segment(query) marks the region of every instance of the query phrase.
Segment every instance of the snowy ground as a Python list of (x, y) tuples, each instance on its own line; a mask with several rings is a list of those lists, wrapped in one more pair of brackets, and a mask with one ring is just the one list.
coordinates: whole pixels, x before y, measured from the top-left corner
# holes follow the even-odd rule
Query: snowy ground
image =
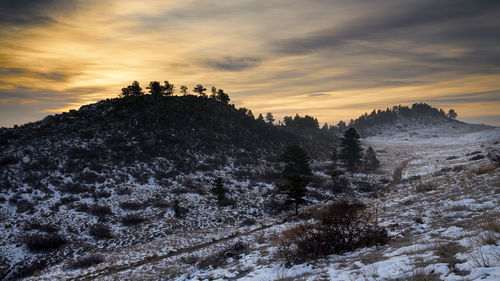
[[(250, 225), (224, 224), (199, 230), (170, 229), (171, 235), (133, 246), (110, 250), (97, 250), (106, 260), (92, 268), (69, 270), (62, 264), (44, 270), (30, 279), (42, 279), (157, 280), (426, 280), (500, 280), (500, 167), (487, 157), (488, 153), (500, 153), (500, 128), (476, 131), (427, 136), (426, 131), (415, 134), (400, 134), (396, 137), (378, 137), (364, 140), (364, 145), (370, 145), (376, 150), (382, 166), (375, 177), (384, 176), (391, 179), (394, 172), (404, 161), (408, 160), (400, 182), (374, 196), (360, 198), (373, 210), (377, 209), (380, 224), (387, 227), (392, 238), (388, 245), (362, 249), (341, 255), (337, 255), (287, 268), (277, 255), (279, 244), (276, 238), (282, 231), (301, 221), (296, 219), (287, 219), (287, 214), (274, 217), (265, 217)], [(216, 254), (222, 249), (226, 249), (239, 242), (249, 246), (240, 255), (221, 257)], [(199, 266), (201, 260), (207, 260), (206, 266)]]

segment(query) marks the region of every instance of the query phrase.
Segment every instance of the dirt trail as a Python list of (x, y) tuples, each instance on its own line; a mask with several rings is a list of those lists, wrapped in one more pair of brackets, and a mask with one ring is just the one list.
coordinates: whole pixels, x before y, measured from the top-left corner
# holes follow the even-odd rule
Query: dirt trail
[(199, 244), (194, 246), (181, 249), (176, 251), (172, 251), (167, 254), (162, 255), (158, 256), (150, 256), (138, 261), (128, 264), (112, 266), (102, 269), (98, 271), (89, 273), (81, 276), (75, 277), (74, 280), (94, 280), (97, 278), (102, 278), (108, 276), (127, 270), (133, 269), (139, 267), (143, 265), (155, 263), (168, 258), (191, 252), (207, 247), (223, 242), (243, 236), (246, 236), (256, 232), (264, 230), (274, 226), (280, 225), (286, 223), (286, 221), (280, 223), (269, 225), (264, 225), (258, 228), (245, 232), (225, 237), (209, 242)]

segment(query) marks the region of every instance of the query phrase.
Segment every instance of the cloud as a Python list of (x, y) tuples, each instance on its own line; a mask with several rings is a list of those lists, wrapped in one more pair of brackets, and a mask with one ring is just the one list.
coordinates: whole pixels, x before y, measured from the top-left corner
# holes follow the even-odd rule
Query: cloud
[(76, 109), (85, 104), (97, 101), (94, 96), (106, 89), (102, 87), (82, 87), (70, 88), (63, 91), (58, 91), (47, 89), (40, 89), (20, 86), (13, 89), (0, 89), (0, 120), (2, 120), (0, 126), (11, 126), (15, 124), (19, 125), (28, 122), (35, 121), (41, 119), (51, 112), (59, 112), (68, 110), (72, 108)]
[(9, 102), (34, 102), (32, 103), (46, 102), (59, 105), (63, 104), (74, 103), (78, 101), (78, 97), (69, 95), (65, 93), (51, 90), (41, 89), (20, 86), (13, 89), (0, 89), (0, 103)]
[(77, 6), (81, 0), (3, 0), (0, 6), (0, 27), (7, 28), (12, 28), (29, 27), (48, 24), (56, 22), (55, 16), (73, 11)]
[(226, 71), (240, 71), (256, 67), (260, 63), (260, 59), (253, 57), (238, 57), (227, 56), (217, 59), (210, 59), (205, 61), (205, 64), (209, 67), (217, 70)]
[(4, 67), (0, 66), (0, 76), (6, 76), (17, 75), (21, 75), (26, 73), (26, 70), (21, 68), (9, 67)]
[(372, 8), (379, 11), (374, 16), (363, 18), (356, 18), (346, 24), (316, 31), (299, 37), (276, 40), (276, 52), (287, 54), (302, 54), (329, 48), (334, 48), (353, 40), (383, 41), (389, 39), (398, 39), (415, 41), (420, 40), (435, 42), (445, 42), (449, 40), (466, 41), (475, 41), (487, 39), (499, 42), (499, 36), (498, 24), (500, 20), (497, 16), (500, 8), (500, 1), (469, 1), (465, 0), (455, 1), (431, 1), (412, 1), (404, 3), (405, 7), (387, 0), (382, 8), (376, 6), (379, 2)]
[(486, 92), (477, 92), (460, 94), (448, 95), (447, 96), (430, 99), (427, 99), (428, 102), (451, 103), (456, 104), (486, 102), (500, 103), (500, 91), (488, 91)]
[(0, 66), (0, 75), (5, 77), (10, 76), (22, 76), (42, 79), (44, 80), (48, 80), (60, 82), (65, 81), (70, 75), (69, 73), (57, 72), (41, 72), (31, 71), (26, 69), (14, 67), (4, 67)]
[(309, 96), (314, 97), (326, 97), (330, 96), (329, 94), (319, 93), (312, 93), (314, 94), (309, 94)]

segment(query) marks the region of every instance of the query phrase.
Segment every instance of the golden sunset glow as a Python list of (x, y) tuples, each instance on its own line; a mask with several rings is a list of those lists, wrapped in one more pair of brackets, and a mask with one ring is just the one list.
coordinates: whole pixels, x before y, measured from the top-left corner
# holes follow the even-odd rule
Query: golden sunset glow
[(170, 81), (178, 88), (184, 84), (191, 90), (197, 83), (208, 87), (215, 86), (228, 92), (235, 106), (250, 108), (255, 114), (271, 112), (279, 119), (286, 115), (311, 114), (323, 122), (333, 123), (354, 118), (373, 109), (423, 102), (446, 109), (454, 108), (462, 121), (500, 125), (500, 63), (498, 5), (487, 2), (463, 3), (463, 8), (443, 9), (442, 14), (431, 15), (420, 12), (433, 9), (434, 1), (406, 1), (404, 7), (397, 1), (272, 1), (52, 1), (8, 1), (1, 7), (0, 36), (0, 126), (10, 126), (40, 119), (46, 115), (64, 111), (106, 98), (116, 97), (121, 88), (138, 79), (144, 89), (149, 81)]

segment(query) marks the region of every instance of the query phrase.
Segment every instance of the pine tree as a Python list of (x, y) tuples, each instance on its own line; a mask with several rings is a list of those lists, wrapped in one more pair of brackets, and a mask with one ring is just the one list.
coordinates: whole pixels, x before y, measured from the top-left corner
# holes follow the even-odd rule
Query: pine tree
[(156, 81), (151, 81), (148, 86), (147, 89), (149, 89), (149, 93), (153, 96), (159, 96), (163, 95), (164, 91), (164, 87), (162, 86), (161, 86), (160, 82)]
[(183, 217), (187, 210), (185, 208), (181, 207), (178, 199), (175, 199), (173, 203), (172, 210), (173, 208), (174, 213), (174, 217), (179, 218)]
[(164, 81), (164, 85), (163, 87), (164, 93), (162, 93), (166, 96), (170, 96), (174, 94), (174, 90), (175, 86), (172, 84), (168, 82), (170, 81)]
[(269, 112), (267, 113), (265, 118), (267, 123), (272, 125), (275, 120), (271, 112)]
[(210, 191), (215, 195), (216, 195), (218, 200), (220, 201), (224, 199), (227, 192), (227, 190), (224, 186), (223, 184), (223, 180), (221, 177), (217, 177), (212, 184), (213, 186), (211, 190)]
[(213, 86), (211, 89), (211, 93), (210, 98), (213, 99), (217, 99), (217, 88)]
[(307, 195), (307, 191), (306, 187), (308, 183), (307, 179), (305, 179), (301, 174), (294, 173), (287, 176), (288, 183), (284, 185), (278, 185), (278, 191), (281, 193), (286, 195), (287, 197), (285, 204), (295, 204), (295, 212), (298, 216), (298, 210), (299, 206), (305, 202), (305, 196)]
[(144, 91), (143, 93), (142, 89), (137, 81), (132, 81), (134, 82), (130, 85), (124, 88), (122, 88), (122, 92), (120, 95), (121, 97), (134, 96), (139, 96), (144, 95)]
[(200, 97), (206, 97), (206, 92), (205, 94), (206, 89), (207, 88), (205, 88), (200, 84), (198, 84), (193, 90), (194, 93), (198, 93)]
[(450, 109), (447, 115), (448, 117), (452, 119), (456, 119), (457, 118), (457, 114), (454, 109)]
[(186, 87), (188, 86), (182, 85), (180, 87), (180, 93), (184, 95), (184, 96), (187, 95), (188, 88)]
[(352, 168), (356, 167), (360, 162), (362, 149), (360, 143), (360, 137), (356, 130), (351, 127), (346, 131), (341, 139), (341, 149), (339, 157), (341, 159), (346, 163), (347, 167)]
[(378, 168), (380, 164), (379, 160), (376, 158), (376, 154), (372, 147), (371, 146), (367, 149), (365, 157), (365, 165), (368, 170), (374, 170)]
[(264, 118), (262, 114), (259, 114), (256, 120), (260, 122), (265, 123)]
[(285, 167), (283, 172), (283, 176), (287, 177), (289, 175), (294, 174), (311, 175), (311, 170), (309, 166), (309, 157), (305, 151), (301, 147), (296, 145), (292, 145), (287, 147), (284, 151), (280, 157), (280, 161), (285, 162)]
[(224, 92), (224, 90), (220, 89), (218, 89), (216, 97), (216, 100), (220, 101), (221, 103), (228, 104), (230, 100), (229, 95)]
[(328, 132), (329, 127), (327, 123), (325, 122), (322, 128), (321, 129), (322, 131), (327, 132)]

